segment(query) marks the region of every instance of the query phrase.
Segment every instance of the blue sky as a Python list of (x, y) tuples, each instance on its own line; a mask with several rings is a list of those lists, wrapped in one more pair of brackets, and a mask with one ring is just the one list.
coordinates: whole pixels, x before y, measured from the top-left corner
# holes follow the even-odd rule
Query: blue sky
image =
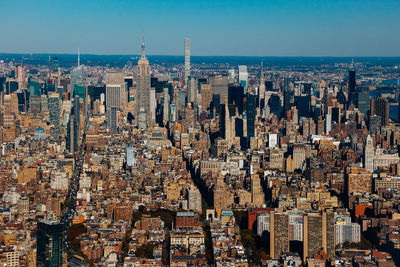
[(191, 1), (149, 0), (52, 0), (0, 0), (0, 53), (75, 53), (79, 46), (81, 53), (100, 54), (139, 54), (142, 35), (145, 37), (147, 53), (157, 55), (179, 55), (183, 53), (184, 37), (190, 37), (192, 44), (192, 55), (227, 56), (400, 56), (400, 0), (225, 0), (195, 0)]

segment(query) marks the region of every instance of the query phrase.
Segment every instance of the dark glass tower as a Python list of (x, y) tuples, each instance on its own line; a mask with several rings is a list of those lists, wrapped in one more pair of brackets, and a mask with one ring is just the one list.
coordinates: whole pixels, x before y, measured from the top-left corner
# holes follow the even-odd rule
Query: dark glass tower
[(64, 225), (60, 223), (52, 221), (42, 220), (44, 221), (38, 221), (37, 230), (37, 267), (57, 267), (62, 266), (63, 259), (62, 255), (63, 249), (62, 234)]
[(298, 116), (301, 117), (310, 117), (311, 107), (311, 96), (309, 95), (303, 95), (301, 96), (297, 96), (296, 99), (296, 106), (298, 110)]
[(250, 138), (255, 136), (255, 129), (256, 109), (256, 95), (251, 94), (247, 94), (246, 110), (247, 120), (247, 136), (250, 141)]
[(353, 105), (357, 106), (357, 100), (356, 81), (356, 74), (355, 70), (350, 70), (349, 72), (348, 91), (348, 99), (349, 105), (353, 104)]
[(290, 105), (291, 94), (290, 93), (289, 82), (288, 78), (285, 78), (285, 83), (284, 92), (283, 97), (284, 95), (283, 112), (284, 113), (283, 116), (285, 118), (287, 118), (287, 113), (290, 109), (291, 108)]
[(274, 94), (269, 98), (268, 105), (270, 109), (270, 113), (276, 115), (278, 118), (281, 117), (282, 109), (281, 104), (281, 100), (279, 96), (279, 95)]

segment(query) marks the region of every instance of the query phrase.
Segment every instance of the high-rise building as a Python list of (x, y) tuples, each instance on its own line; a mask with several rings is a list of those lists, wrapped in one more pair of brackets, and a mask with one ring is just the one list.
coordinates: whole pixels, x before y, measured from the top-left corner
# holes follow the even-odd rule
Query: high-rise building
[(127, 153), (126, 158), (127, 162), (127, 166), (131, 167), (133, 165), (134, 161), (134, 149), (131, 145), (127, 147), (126, 152)]
[(260, 79), (258, 95), (259, 95), (259, 106), (261, 109), (264, 108), (265, 104), (265, 90), (266, 90), (264, 74), (263, 65), (263, 61), (261, 64)]
[(173, 102), (171, 105), (170, 103), (169, 117), (169, 121), (171, 122), (175, 122), (177, 118), (177, 115), (176, 106)]
[(330, 258), (335, 256), (335, 228), (334, 213), (330, 211), (325, 212), (310, 212), (304, 215), (303, 222), (303, 258), (305, 261), (308, 257), (312, 257), (320, 252), (321, 248)]
[(352, 105), (357, 106), (357, 100), (356, 81), (356, 74), (355, 70), (350, 70), (349, 72), (348, 91), (348, 105), (354, 104)]
[(137, 74), (137, 95), (136, 99), (137, 107), (137, 112), (138, 114), (142, 112), (145, 113), (146, 118), (147, 122), (147, 126), (152, 125), (152, 119), (153, 115), (151, 113), (151, 73), (148, 59), (146, 58), (144, 41), (143, 39), (142, 45), (141, 58), (138, 60), (136, 76)]
[(367, 114), (370, 108), (370, 101), (369, 92), (367, 91), (360, 91), (362, 92), (358, 92), (358, 95), (357, 100), (358, 104), (357, 106), (360, 112), (365, 115)]
[(71, 92), (74, 96), (75, 94), (75, 86), (79, 86), (84, 87), (85, 85), (85, 77), (84, 66), (82, 65), (78, 65), (78, 67), (74, 68), (71, 70), (70, 81), (70, 86)]
[(221, 131), (223, 135), (222, 137), (225, 138), (226, 141), (229, 147), (230, 143), (231, 145), (232, 140), (234, 137), (233, 128), (234, 130), (234, 125), (232, 125), (231, 116), (230, 118), (230, 113), (228, 105), (228, 101), (226, 100), (225, 104), (223, 109), (221, 109), (221, 121), (220, 119), (221, 125)]
[(106, 106), (108, 107), (112, 107), (112, 106), (116, 107), (125, 106), (127, 105), (127, 93), (125, 87), (125, 83), (124, 74), (122, 70), (116, 69), (111, 69), (113, 70), (108, 70), (106, 74)]
[(107, 107), (107, 129), (112, 130), (113, 133), (116, 133), (117, 131), (117, 108), (114, 106), (110, 106), (112, 107)]
[(170, 96), (168, 92), (168, 88), (164, 88), (163, 105), (163, 124), (165, 125), (169, 120), (169, 110), (170, 100)]
[(295, 145), (293, 148), (293, 168), (296, 169), (302, 169), (304, 161), (306, 160), (306, 150), (304, 145), (298, 144), (300, 145)]
[(309, 95), (301, 95), (295, 97), (296, 99), (296, 106), (298, 110), (298, 114), (299, 118), (302, 117), (310, 117), (311, 109), (311, 96)]
[(66, 144), (66, 148), (70, 153), (74, 153), (74, 115), (70, 114), (68, 120), (67, 127)]
[(205, 110), (209, 109), (212, 99), (212, 89), (211, 84), (207, 83), (201, 83), (200, 86), (201, 104), (202, 108)]
[(343, 214), (338, 214), (336, 215), (335, 216), (335, 245), (339, 245), (345, 243), (343, 242), (358, 243), (361, 241), (361, 229), (360, 224), (351, 222), (351, 218), (349, 215)]
[(377, 134), (379, 132), (382, 125), (382, 119), (381, 117), (376, 115), (371, 115), (373, 116), (369, 116), (368, 121), (368, 129), (371, 134)]
[(26, 87), (26, 82), (25, 67), (21, 65), (17, 65), (15, 71), (16, 79), (18, 83), (18, 88), (23, 89), (27, 88)]
[(47, 95), (41, 95), (41, 112), (48, 112), (48, 100)]
[(375, 150), (373, 145), (371, 136), (369, 134), (366, 139), (366, 141), (364, 149), (364, 168), (368, 171), (373, 172), (374, 170), (374, 160)]
[(285, 78), (285, 86), (283, 94), (283, 114), (284, 118), (287, 118), (287, 114), (291, 107), (291, 103), (290, 105), (291, 99), (291, 95), (289, 87), (289, 82), (287, 78)]
[(235, 78), (236, 74), (235, 73), (235, 69), (229, 69), (228, 72), (228, 81), (230, 84), (234, 84), (235, 82)]
[(255, 205), (260, 205), (264, 204), (264, 195), (262, 187), (260, 178), (258, 174), (252, 174), (251, 177), (251, 203)]
[(282, 254), (289, 252), (289, 221), (288, 214), (284, 213), (274, 212), (270, 212), (270, 221), (269, 225), (270, 231), (270, 254), (271, 258), (275, 259), (279, 259)]
[(62, 266), (63, 257), (62, 256), (63, 248), (62, 235), (64, 228), (64, 224), (59, 223), (54, 221), (42, 220), (44, 221), (38, 221), (37, 226), (37, 266), (40, 267), (56, 267)]
[(298, 213), (299, 212), (293, 212), (289, 213), (289, 240), (292, 241), (303, 241), (303, 215)]
[[(225, 99), (229, 98), (228, 97), (228, 79), (226, 75), (218, 74), (214, 74), (209, 77), (209, 83), (211, 84), (212, 94), (213, 95), (218, 95), (219, 97), (219, 101), (218, 105), (223, 104), (225, 103)], [(215, 102), (215, 106), (216, 108), (216, 104)]]
[(239, 85), (241, 85), (244, 89), (244, 93), (248, 92), (247, 91), (248, 81), (248, 73), (247, 66), (245, 65), (239, 65), (239, 74), (238, 79)]
[(241, 114), (243, 113), (244, 108), (243, 103), (244, 105), (244, 96), (243, 89), (241, 86), (233, 85), (229, 85), (228, 90), (228, 104), (233, 105), (238, 109), (238, 113)]
[[(345, 191), (348, 196), (355, 193), (366, 194), (370, 194), (371, 192), (371, 184), (372, 176), (371, 172), (363, 168), (353, 167), (348, 167), (346, 168), (345, 177)], [(370, 164), (369, 161), (368, 164)]]
[(187, 82), (188, 82), (187, 87), (187, 102), (189, 103), (193, 103), (197, 102), (198, 88), (199, 82), (197, 77), (189, 76)]
[(247, 122), (247, 136), (249, 140), (251, 137), (255, 137), (255, 130), (256, 110), (256, 96), (252, 94), (247, 94), (246, 110)]
[(60, 105), (59, 94), (55, 93), (54, 93), (52, 94), (51, 94), (48, 100), (49, 112), (49, 122), (56, 127), (58, 127), (60, 124)]
[(281, 99), (279, 95), (275, 94), (272, 94), (269, 99), (268, 101), (268, 105), (270, 113), (271, 114), (273, 114), (279, 118), (280, 116), (281, 118), (282, 110)]
[(188, 86), (189, 76), (191, 75), (190, 72), (190, 40), (189, 38), (185, 38), (184, 41), (184, 48), (185, 66), (184, 64), (185, 72), (185, 84), (186, 88)]
[(191, 186), (188, 190), (188, 208), (189, 210), (193, 210), (198, 212), (202, 210), (202, 201), (201, 194), (199, 190), (196, 186)]
[(332, 128), (332, 115), (328, 113), (327, 113), (325, 117), (325, 132), (328, 136)]
[(389, 103), (386, 99), (380, 96), (379, 96), (375, 99), (371, 99), (370, 104), (370, 112), (371, 116), (375, 115), (381, 117), (381, 122), (383, 126), (387, 126), (389, 122), (389, 118), (390, 112), (389, 107), (390, 109)]
[(220, 209), (229, 207), (233, 204), (234, 200), (234, 198), (233, 194), (229, 191), (222, 175), (219, 175), (216, 180), (216, 184), (214, 190), (214, 208), (216, 209)]

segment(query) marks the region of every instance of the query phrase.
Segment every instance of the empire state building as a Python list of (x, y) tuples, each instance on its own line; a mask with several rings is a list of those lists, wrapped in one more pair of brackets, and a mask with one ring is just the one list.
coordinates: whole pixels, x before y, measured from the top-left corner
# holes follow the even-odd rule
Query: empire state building
[(145, 55), (145, 50), (144, 41), (143, 39), (142, 46), (141, 57), (138, 61), (137, 68), (137, 94), (136, 98), (137, 108), (137, 118), (139, 122), (147, 122), (146, 128), (152, 125), (152, 120), (153, 116), (151, 108), (151, 72), (148, 60)]

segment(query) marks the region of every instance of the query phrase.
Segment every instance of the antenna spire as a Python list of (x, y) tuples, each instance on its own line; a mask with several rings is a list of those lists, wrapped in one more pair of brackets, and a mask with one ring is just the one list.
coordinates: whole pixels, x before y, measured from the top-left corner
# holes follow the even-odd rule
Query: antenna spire
[(78, 47), (78, 67), (80, 67), (80, 50)]
[(145, 59), (146, 58), (145, 53), (145, 47), (144, 40), (144, 36), (142, 36), (142, 40), (141, 51), (141, 59)]

